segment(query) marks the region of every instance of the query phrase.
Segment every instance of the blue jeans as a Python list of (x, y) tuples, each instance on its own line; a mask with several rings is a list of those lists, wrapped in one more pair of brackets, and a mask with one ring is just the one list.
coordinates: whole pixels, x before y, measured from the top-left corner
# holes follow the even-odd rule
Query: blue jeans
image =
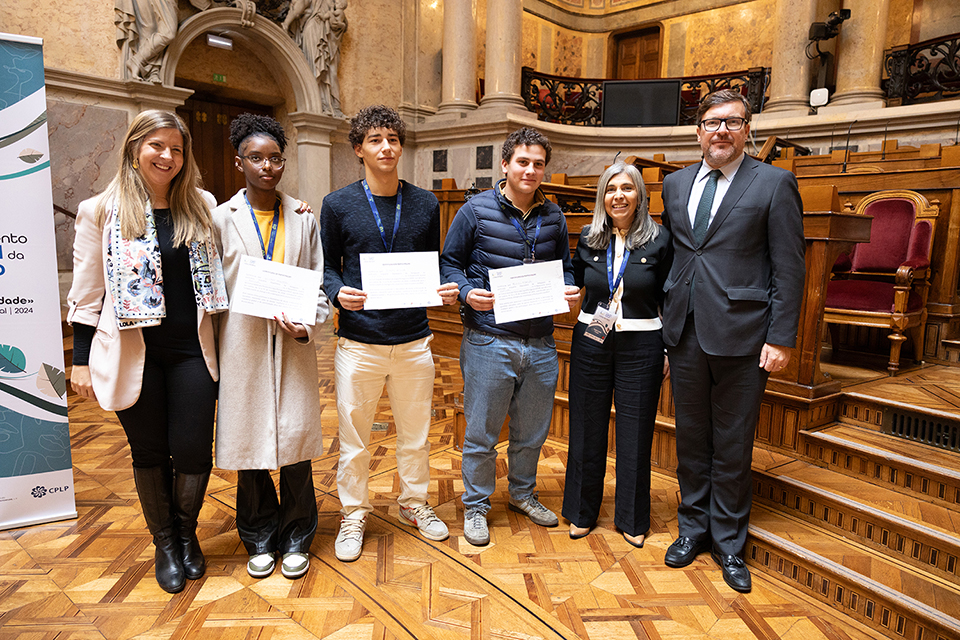
[(485, 513), (490, 509), (490, 498), (496, 486), (496, 444), (505, 419), (509, 414), (508, 481), (510, 497), (518, 501), (535, 494), (537, 466), (541, 448), (549, 432), (559, 368), (554, 339), (550, 336), (528, 339), (503, 337), (465, 328), (461, 347), (460, 360), (464, 383), (464, 407), (466, 422), (462, 469), (464, 487), (463, 504), (467, 510), (477, 509)]

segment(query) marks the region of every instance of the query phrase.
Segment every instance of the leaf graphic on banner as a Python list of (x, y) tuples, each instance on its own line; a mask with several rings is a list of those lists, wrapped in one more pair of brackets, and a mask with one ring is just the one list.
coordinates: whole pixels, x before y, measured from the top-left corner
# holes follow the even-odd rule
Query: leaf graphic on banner
[(25, 371), (26, 363), (26, 359), (24, 353), (18, 348), (12, 345), (6, 345), (0, 344), (0, 371), (11, 373), (21, 373)]
[(35, 163), (42, 158), (44, 154), (41, 152), (31, 148), (27, 148), (23, 149), (17, 157), (24, 162), (31, 164)]
[(65, 375), (63, 371), (51, 365), (44, 363), (38, 372), (36, 384), (38, 389), (46, 395), (53, 397), (63, 397), (66, 391)]

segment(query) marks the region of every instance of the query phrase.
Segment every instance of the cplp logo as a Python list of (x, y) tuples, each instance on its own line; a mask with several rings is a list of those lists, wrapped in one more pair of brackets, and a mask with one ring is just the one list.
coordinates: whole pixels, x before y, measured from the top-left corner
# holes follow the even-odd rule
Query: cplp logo
[(39, 499), (49, 495), (68, 492), (70, 488), (69, 485), (65, 486), (57, 486), (48, 488), (43, 486), (38, 485), (32, 489), (31, 494), (34, 498)]

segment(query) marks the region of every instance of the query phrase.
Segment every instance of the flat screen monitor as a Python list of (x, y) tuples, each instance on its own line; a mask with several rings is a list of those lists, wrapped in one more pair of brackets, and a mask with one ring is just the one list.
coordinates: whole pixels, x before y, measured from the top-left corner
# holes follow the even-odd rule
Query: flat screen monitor
[(649, 80), (608, 81), (603, 82), (602, 111), (602, 126), (676, 126), (679, 122), (681, 79), (659, 79)]

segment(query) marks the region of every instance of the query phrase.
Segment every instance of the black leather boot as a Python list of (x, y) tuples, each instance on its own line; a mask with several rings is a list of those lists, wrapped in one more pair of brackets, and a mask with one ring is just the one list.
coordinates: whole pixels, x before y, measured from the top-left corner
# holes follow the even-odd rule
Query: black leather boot
[(210, 472), (199, 474), (190, 474), (176, 473), (174, 479), (174, 506), (178, 524), (178, 543), (184, 571), (186, 578), (193, 580), (201, 578), (205, 571), (205, 560), (196, 534), (198, 523), (198, 518), (204, 499)]
[(168, 467), (154, 467), (152, 468), (134, 468), (134, 478), (144, 516), (155, 545), (155, 568), (156, 580), (163, 590), (169, 593), (177, 593), (183, 589), (185, 582), (184, 570), (179, 547), (177, 543), (174, 518), (172, 508), (172, 477)]

